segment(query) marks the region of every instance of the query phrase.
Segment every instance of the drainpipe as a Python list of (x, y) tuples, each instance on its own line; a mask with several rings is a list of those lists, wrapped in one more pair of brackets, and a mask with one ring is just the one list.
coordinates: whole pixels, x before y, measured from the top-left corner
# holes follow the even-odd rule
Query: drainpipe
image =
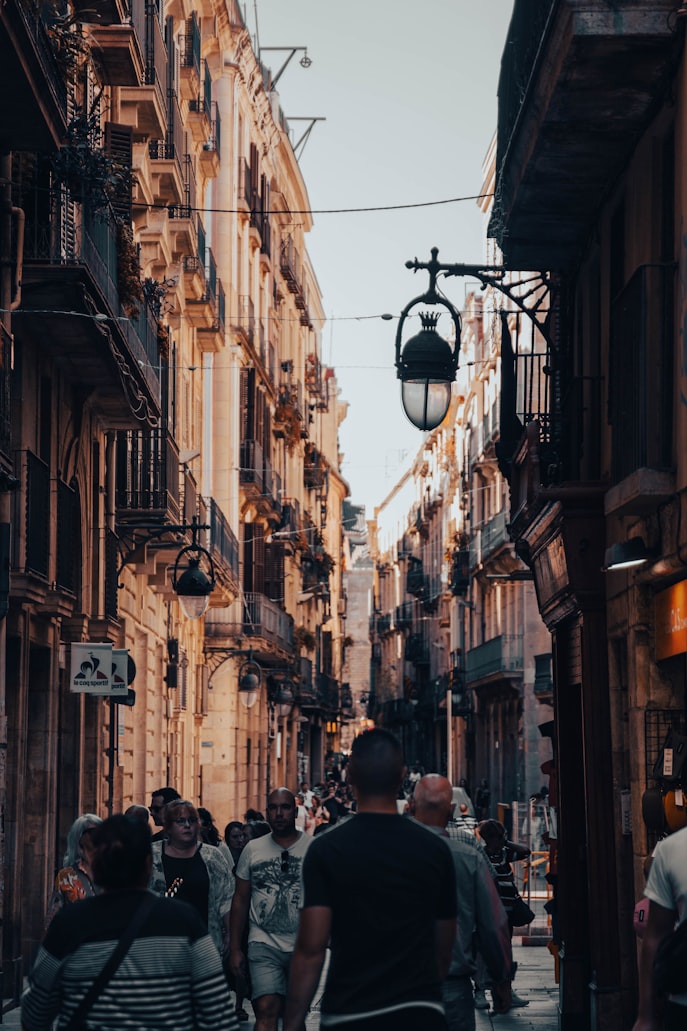
[[(0, 320), (7, 333), (11, 333), (11, 309), (13, 298), (12, 269), (12, 217), (13, 213), (11, 191), (11, 154), (5, 153), (0, 155), (0, 309)], [(6, 856), (5, 829), (7, 803), (6, 792), (7, 730), (6, 699), (6, 620), (3, 614), (0, 620), (0, 926), (4, 927), (4, 899)], [(10, 495), (3, 490), (0, 494), (0, 525), (9, 528), (2, 533), (9, 544), (10, 512)], [(2, 555), (0, 559), (9, 563), (9, 545), (6, 557)]]
[(25, 220), (25, 212), (19, 207), (11, 206), (11, 215), (16, 220), (17, 230), (16, 259), (15, 257), (16, 266), (14, 288), (14, 293), (10, 302), (9, 307), (11, 311), (17, 310), (21, 303), (21, 289), (23, 269), (24, 236)]

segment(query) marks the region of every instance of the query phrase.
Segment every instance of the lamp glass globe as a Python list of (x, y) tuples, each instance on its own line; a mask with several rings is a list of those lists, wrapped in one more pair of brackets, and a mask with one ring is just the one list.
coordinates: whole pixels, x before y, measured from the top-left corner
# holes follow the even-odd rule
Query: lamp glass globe
[(209, 595), (190, 595), (178, 594), (178, 599), (183, 612), (188, 619), (193, 620), (200, 618), (207, 610), (209, 605)]
[(255, 705), (258, 699), (258, 690), (239, 690), (239, 697), (244, 708), (249, 709)]
[(406, 416), (413, 425), (422, 430), (432, 430), (441, 423), (445, 417), (449, 407), (451, 395), (451, 383), (444, 380), (439, 380), (427, 377), (403, 381), (401, 390), (402, 398), (402, 403)]

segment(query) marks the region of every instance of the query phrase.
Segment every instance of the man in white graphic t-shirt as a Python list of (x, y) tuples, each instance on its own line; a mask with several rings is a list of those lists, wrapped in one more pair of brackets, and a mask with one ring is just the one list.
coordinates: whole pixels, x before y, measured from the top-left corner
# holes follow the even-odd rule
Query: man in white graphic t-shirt
[[(236, 868), (236, 886), (230, 918), (230, 967), (235, 977), (246, 980), (246, 972), (250, 974), (251, 996), (256, 1016), (255, 1031), (276, 1031), (278, 1020), (282, 1013), (287, 990), (290, 963), (297, 933), (300, 911), (301, 863), (312, 839), (295, 827), (296, 808), (294, 795), (285, 788), (277, 788), (269, 795), (266, 816), (273, 833), (251, 841), (244, 848)], [(248, 957), (243, 952), (243, 935), (248, 920)]]

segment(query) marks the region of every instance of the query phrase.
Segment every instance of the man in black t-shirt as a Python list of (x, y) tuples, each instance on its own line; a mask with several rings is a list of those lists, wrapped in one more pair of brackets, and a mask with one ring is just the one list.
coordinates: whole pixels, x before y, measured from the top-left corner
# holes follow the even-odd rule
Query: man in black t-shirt
[(397, 815), (396, 798), (405, 773), (401, 746), (393, 734), (377, 728), (355, 738), (348, 770), (358, 803), (358, 813), (314, 839), (303, 863), (304, 902), (292, 965), (283, 1031), (300, 1031), (318, 983), (328, 943), (331, 949), (331, 960), (321, 1010), (321, 1028), (335, 1025), (338, 1031), (437, 1031), (446, 1027), (441, 1000), (441, 983), (448, 971), (456, 928), (456, 886), (451, 855), (446, 843), (422, 826)]

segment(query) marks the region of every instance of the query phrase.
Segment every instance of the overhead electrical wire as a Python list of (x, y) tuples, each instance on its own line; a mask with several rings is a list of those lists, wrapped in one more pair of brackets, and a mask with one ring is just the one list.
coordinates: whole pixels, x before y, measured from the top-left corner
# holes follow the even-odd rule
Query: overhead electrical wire
[[(306, 215), (341, 214), (370, 213), (388, 211), (420, 209), (435, 206), (441, 206), (463, 202), (480, 200), (493, 197), (494, 193), (480, 193), (480, 194), (449, 198), (439, 200), (387, 205), (377, 205), (347, 208), (297, 209), (278, 209), (262, 211), (263, 215)], [(136, 202), (133, 207), (143, 207), (162, 210), (173, 210), (182, 208), (186, 211), (210, 214), (240, 214), (246, 211), (245, 207), (233, 209), (206, 207), (197, 207), (181, 204), (165, 204), (153, 202)]]

